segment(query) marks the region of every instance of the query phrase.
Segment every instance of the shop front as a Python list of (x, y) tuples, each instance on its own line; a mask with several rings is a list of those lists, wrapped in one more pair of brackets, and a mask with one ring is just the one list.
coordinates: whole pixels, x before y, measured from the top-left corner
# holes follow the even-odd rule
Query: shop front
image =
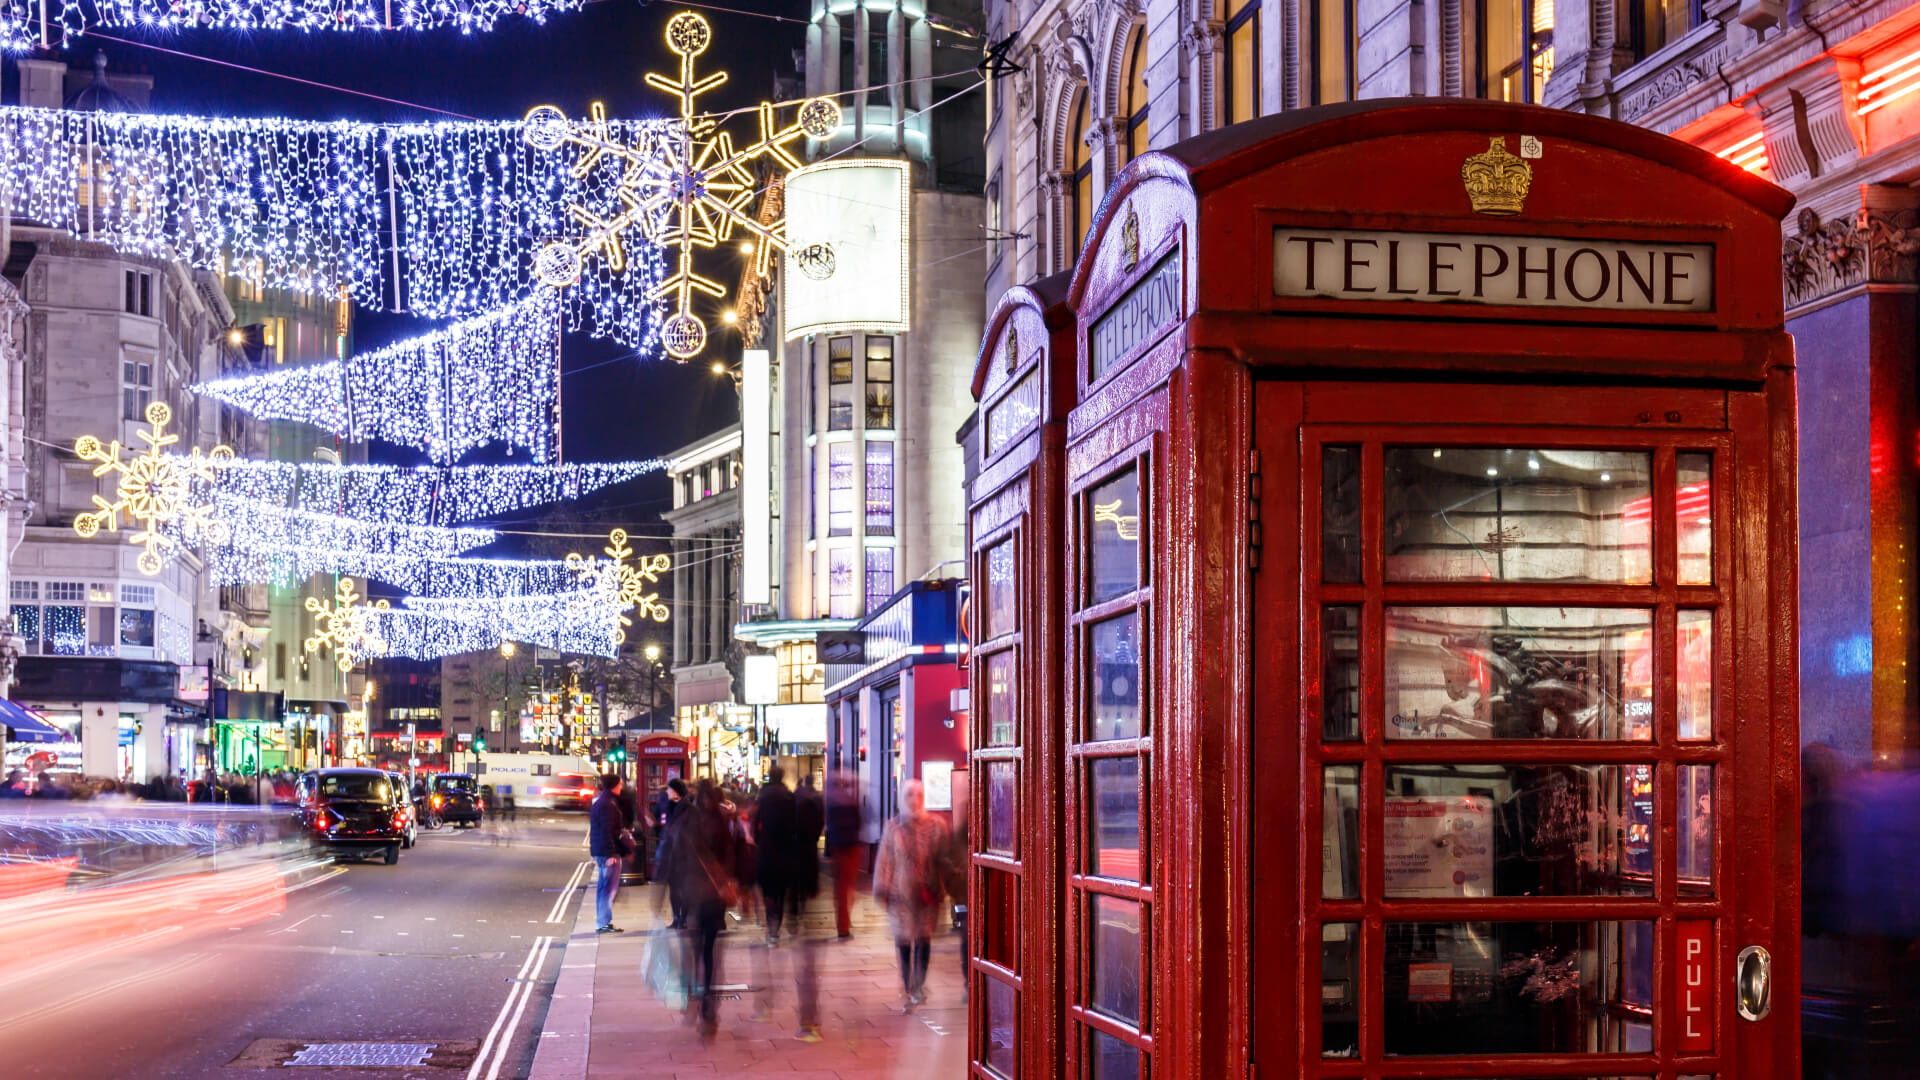
[(1774, 261), (1787, 194), (1683, 143), (1588, 116), (1518, 106), (1387, 101), (1305, 110), (1236, 125), (1133, 160), (1109, 189), (1072, 275), (1012, 290), (995, 310), (976, 373), (982, 467), (970, 493), (974, 660), (970, 1049), (978, 1075), (1033, 1077), (1798, 1077), (1799, 854), (1794, 376)]

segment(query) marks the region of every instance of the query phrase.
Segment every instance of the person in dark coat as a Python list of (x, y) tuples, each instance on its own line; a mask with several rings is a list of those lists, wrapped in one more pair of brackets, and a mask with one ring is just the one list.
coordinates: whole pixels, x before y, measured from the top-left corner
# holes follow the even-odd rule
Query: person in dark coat
[(657, 837), (652, 876), (666, 883), (672, 916), (668, 929), (685, 929), (685, 912), (680, 893), (674, 888), (671, 874), (674, 840), (678, 822), (689, 805), (687, 784), (683, 780), (676, 778), (670, 780), (657, 805), (656, 823)]
[(817, 894), (820, 865), (820, 846), (825, 824), (825, 804), (819, 792), (814, 786), (812, 776), (808, 775), (802, 778), (795, 794), (797, 843), (794, 849), (797, 857), (791, 869), (791, 887), (805, 902)]
[(728, 909), (736, 896), (739, 885), (732, 872), (736, 856), (732, 822), (722, 806), (720, 794), (710, 781), (702, 780), (691, 803), (674, 826), (669, 879), (689, 918), (689, 999), (698, 998), (702, 1039), (711, 1040), (717, 1028), (717, 982), (716, 943)]
[(612, 923), (612, 903), (619, 887), (623, 857), (631, 840), (617, 799), (623, 782), (617, 774), (606, 773), (600, 776), (600, 791), (591, 804), (589, 812), (589, 852), (599, 871), (596, 896), (597, 933), (620, 932)]
[(851, 939), (851, 908), (853, 892), (859, 875), (864, 871), (868, 846), (862, 839), (863, 813), (857, 780), (852, 772), (844, 769), (835, 771), (829, 786), (825, 822), (826, 853), (832, 863), (834, 876), (836, 925), (839, 939)]
[[(764, 903), (765, 923), (768, 945), (777, 945), (782, 925), (789, 908), (798, 898), (793, 892), (792, 880), (799, 858), (797, 848), (799, 843), (796, 798), (784, 785), (782, 769), (775, 765), (770, 770), (767, 783), (760, 788), (752, 824), (752, 832), (758, 854), (756, 872)], [(789, 929), (790, 935), (798, 929), (797, 911)]]

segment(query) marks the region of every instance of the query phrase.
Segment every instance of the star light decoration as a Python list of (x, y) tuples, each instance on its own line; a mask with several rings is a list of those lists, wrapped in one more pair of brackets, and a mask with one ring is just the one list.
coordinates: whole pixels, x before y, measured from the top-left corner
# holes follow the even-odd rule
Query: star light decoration
[(563, 288), (578, 281), (587, 255), (602, 252), (609, 271), (622, 272), (628, 260), (621, 236), (637, 228), (644, 239), (675, 251), (678, 265), (648, 293), (651, 300), (673, 297), (675, 313), (662, 325), (661, 341), (668, 354), (681, 362), (699, 354), (707, 339), (706, 324), (690, 310), (694, 292), (720, 299), (726, 292), (720, 283), (693, 271), (693, 253), (730, 240), (737, 229), (758, 239), (752, 244), (758, 273), (767, 274), (774, 249), (785, 251), (785, 218), (761, 223), (750, 208), (757, 184), (747, 165), (764, 156), (790, 171), (802, 166), (787, 146), (800, 138), (825, 139), (838, 130), (842, 111), (827, 97), (802, 101), (792, 124), (777, 127), (774, 104), (762, 102), (758, 109), (760, 138), (737, 149), (730, 134), (716, 131), (715, 119), (695, 113), (695, 98), (724, 84), (726, 72), (695, 75), (695, 59), (711, 45), (712, 32), (705, 18), (684, 10), (667, 21), (666, 42), (681, 61), (678, 79), (650, 72), (645, 75), (646, 84), (679, 97), (680, 119), (647, 130), (631, 145), (611, 136), (603, 105), (594, 103), (588, 121), (574, 124), (557, 106), (541, 105), (528, 112), (521, 131), (536, 150), (551, 151), (571, 142), (585, 149), (571, 169), (574, 180), (585, 178), (607, 160), (624, 164), (617, 188), (618, 212), (607, 218), (575, 203), (568, 213), (588, 231), (582, 240), (553, 242), (536, 254), (535, 273), (546, 284)]
[(233, 460), (233, 450), (221, 444), (204, 453), (196, 447), (186, 456), (164, 453), (165, 448), (179, 441), (179, 436), (165, 433), (172, 416), (168, 404), (156, 401), (148, 404), (143, 415), (152, 429), (136, 432), (148, 449), (123, 461), (121, 444), (115, 439), (104, 446), (96, 436), (84, 436), (76, 440), (74, 451), (81, 459), (98, 463), (92, 472), (96, 477), (118, 473), (115, 497), (111, 502), (96, 493), (92, 498), (97, 510), (78, 514), (73, 525), (79, 536), (91, 538), (103, 528), (118, 532), (122, 515), (141, 526), (129, 535), (129, 542), (144, 548), (136, 563), (143, 574), (158, 575), (168, 557), (187, 540), (223, 541), (227, 527), (214, 517), (213, 503), (200, 504), (195, 501), (194, 481), (209, 483)]
[(614, 645), (625, 643), (625, 627), (632, 625), (626, 611), (634, 607), (639, 618), (665, 623), (669, 615), (667, 607), (659, 602), (658, 592), (646, 592), (647, 586), (657, 584), (660, 574), (672, 568), (669, 555), (658, 554), (630, 561), (634, 553), (627, 543), (628, 535), (625, 529), (615, 528), (610, 533), (610, 545), (604, 549), (609, 558), (605, 560), (573, 554), (566, 556), (566, 566), (589, 588), (581, 594), (583, 606), (594, 606), (600, 597), (609, 597), (618, 608), (620, 629), (614, 632)]
[(328, 646), (333, 647), (337, 669), (344, 673), (369, 656), (379, 656), (388, 654), (387, 643), (374, 624), (376, 616), (385, 616), (391, 605), (384, 599), (368, 604), (359, 596), (351, 578), (343, 577), (337, 583), (335, 596), (332, 604), (310, 596), (305, 599), (305, 609), (317, 616), (315, 633), (304, 640), (304, 652), (315, 653)]

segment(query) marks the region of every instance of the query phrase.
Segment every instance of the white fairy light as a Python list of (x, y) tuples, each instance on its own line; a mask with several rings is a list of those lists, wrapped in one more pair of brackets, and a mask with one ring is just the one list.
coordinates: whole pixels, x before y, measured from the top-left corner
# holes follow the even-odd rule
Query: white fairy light
[(578, 498), (593, 491), (666, 468), (666, 458), (624, 462), (509, 465), (410, 466), (266, 461), (239, 459), (223, 470), (218, 482), (221, 493), (248, 497), (273, 506), (389, 524), (446, 526), (473, 521), (514, 510)]
[(383, 620), (381, 630), (394, 654), (425, 658), (496, 647), (506, 640), (547, 647), (563, 652), (612, 656), (617, 651), (620, 612), (617, 593), (596, 586), (553, 594), (459, 599), (409, 597)]
[(535, 461), (546, 461), (552, 447), (556, 405), (561, 311), (558, 293), (542, 287), (532, 297), (487, 315), (462, 320), (437, 331), (348, 359), (225, 378), (193, 386), (192, 390), (263, 418), (302, 421), (356, 441), (376, 440), (423, 449), (437, 462), (449, 462), (490, 440), (529, 450)]
[(464, 33), (491, 31), (510, 17), (520, 17), (542, 25), (550, 15), (578, 10), (586, 0), (409, 0), (202, 0), (46, 0), (46, 18), (77, 32), (93, 27), (172, 31), (187, 29), (358, 31), (457, 29)]

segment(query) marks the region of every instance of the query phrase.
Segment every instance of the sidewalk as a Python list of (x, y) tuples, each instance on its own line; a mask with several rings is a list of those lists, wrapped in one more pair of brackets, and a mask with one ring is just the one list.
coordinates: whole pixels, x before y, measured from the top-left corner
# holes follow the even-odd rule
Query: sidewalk
[[(583, 892), (530, 1074), (531, 1080), (596, 1080), (639, 1076), (655, 1080), (722, 1080), (729, 1077), (779, 1076), (791, 1080), (943, 1080), (966, 1077), (966, 1007), (961, 998), (960, 936), (950, 932), (935, 938), (925, 1004), (908, 1014), (901, 1011), (899, 967), (885, 916), (865, 893), (856, 898), (853, 940), (834, 939), (830, 881), (822, 876), (827, 889), (813, 903), (803, 931), (817, 946), (784, 939), (778, 949), (765, 948), (763, 925), (755, 918), (728, 922), (731, 931), (722, 937), (721, 984), (729, 988), (719, 1007), (719, 1034), (705, 1046), (686, 1016), (658, 1000), (645, 983), (642, 968), (651, 931), (659, 925), (652, 914), (659, 886), (623, 887), (615, 902), (615, 921), (626, 933), (595, 935), (591, 882)], [(793, 965), (801, 950), (810, 946), (817, 952), (822, 1042), (810, 1045), (795, 1040), (798, 1024)]]

